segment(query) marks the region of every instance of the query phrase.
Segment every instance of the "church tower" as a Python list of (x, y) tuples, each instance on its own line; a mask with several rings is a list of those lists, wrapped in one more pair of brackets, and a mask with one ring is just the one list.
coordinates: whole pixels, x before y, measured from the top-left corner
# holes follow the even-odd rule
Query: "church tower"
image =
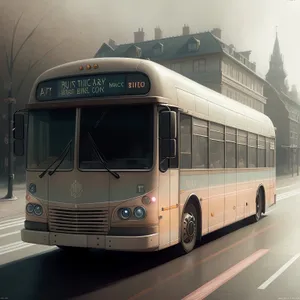
[(266, 76), (266, 80), (272, 85), (279, 91), (285, 93), (287, 93), (288, 89), (285, 83), (285, 78), (286, 80), (287, 75), (284, 69), (283, 59), (282, 55), (280, 51), (279, 41), (277, 31), (276, 33), (276, 37), (274, 45), (269, 64), (269, 70)]

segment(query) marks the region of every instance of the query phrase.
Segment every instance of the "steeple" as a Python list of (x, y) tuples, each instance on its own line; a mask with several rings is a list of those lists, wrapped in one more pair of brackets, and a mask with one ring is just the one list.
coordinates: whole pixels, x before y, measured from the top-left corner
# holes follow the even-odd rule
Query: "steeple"
[(266, 76), (266, 80), (270, 83), (279, 91), (281, 91), (285, 93), (287, 92), (287, 88), (285, 84), (285, 79), (287, 76), (286, 72), (285, 74), (283, 59), (282, 55), (280, 51), (279, 41), (278, 37), (277, 28), (276, 29), (276, 37), (274, 45), (269, 64), (269, 70)]

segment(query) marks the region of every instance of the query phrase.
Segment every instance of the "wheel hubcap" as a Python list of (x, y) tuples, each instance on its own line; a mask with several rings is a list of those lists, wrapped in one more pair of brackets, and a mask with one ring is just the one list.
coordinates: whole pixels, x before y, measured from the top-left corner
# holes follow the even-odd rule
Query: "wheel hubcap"
[(191, 214), (188, 214), (185, 218), (183, 222), (183, 239), (185, 243), (189, 243), (192, 241), (193, 241), (196, 231), (196, 221), (195, 217)]
[(258, 196), (256, 203), (256, 213), (257, 211), (256, 215), (258, 219), (260, 216), (260, 210), (261, 212), (260, 203), (260, 199)]

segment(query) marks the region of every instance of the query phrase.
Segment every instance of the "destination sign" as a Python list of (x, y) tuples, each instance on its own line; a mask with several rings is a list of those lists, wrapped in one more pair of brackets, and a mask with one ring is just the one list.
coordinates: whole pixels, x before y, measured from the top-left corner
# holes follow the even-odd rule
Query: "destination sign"
[(147, 94), (150, 89), (150, 83), (149, 79), (146, 75), (139, 73), (130, 73), (128, 74), (103, 74), (62, 78), (50, 80), (39, 83), (36, 92), (36, 97), (38, 101), (46, 101), (66, 99), (87, 98), (103, 97), (108, 96), (131, 95), (140, 95)]

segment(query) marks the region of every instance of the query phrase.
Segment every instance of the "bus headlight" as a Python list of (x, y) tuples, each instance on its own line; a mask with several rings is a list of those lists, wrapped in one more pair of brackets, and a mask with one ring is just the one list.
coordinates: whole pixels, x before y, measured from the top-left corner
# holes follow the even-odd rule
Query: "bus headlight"
[(145, 218), (146, 214), (146, 210), (142, 207), (136, 207), (134, 210), (134, 215), (137, 219), (141, 219)]
[(118, 214), (121, 219), (126, 220), (130, 218), (131, 214), (131, 210), (128, 208), (121, 208), (120, 210), (119, 208)]
[(43, 214), (43, 210), (41, 205), (37, 204), (38, 205), (34, 205), (34, 214), (38, 216), (41, 216)]
[(32, 203), (28, 203), (26, 206), (26, 209), (27, 213), (32, 214), (34, 211), (34, 205)]
[(142, 201), (143, 204), (148, 205), (152, 203), (155, 203), (156, 202), (156, 198), (155, 197), (151, 197), (151, 198), (147, 196), (143, 196)]

